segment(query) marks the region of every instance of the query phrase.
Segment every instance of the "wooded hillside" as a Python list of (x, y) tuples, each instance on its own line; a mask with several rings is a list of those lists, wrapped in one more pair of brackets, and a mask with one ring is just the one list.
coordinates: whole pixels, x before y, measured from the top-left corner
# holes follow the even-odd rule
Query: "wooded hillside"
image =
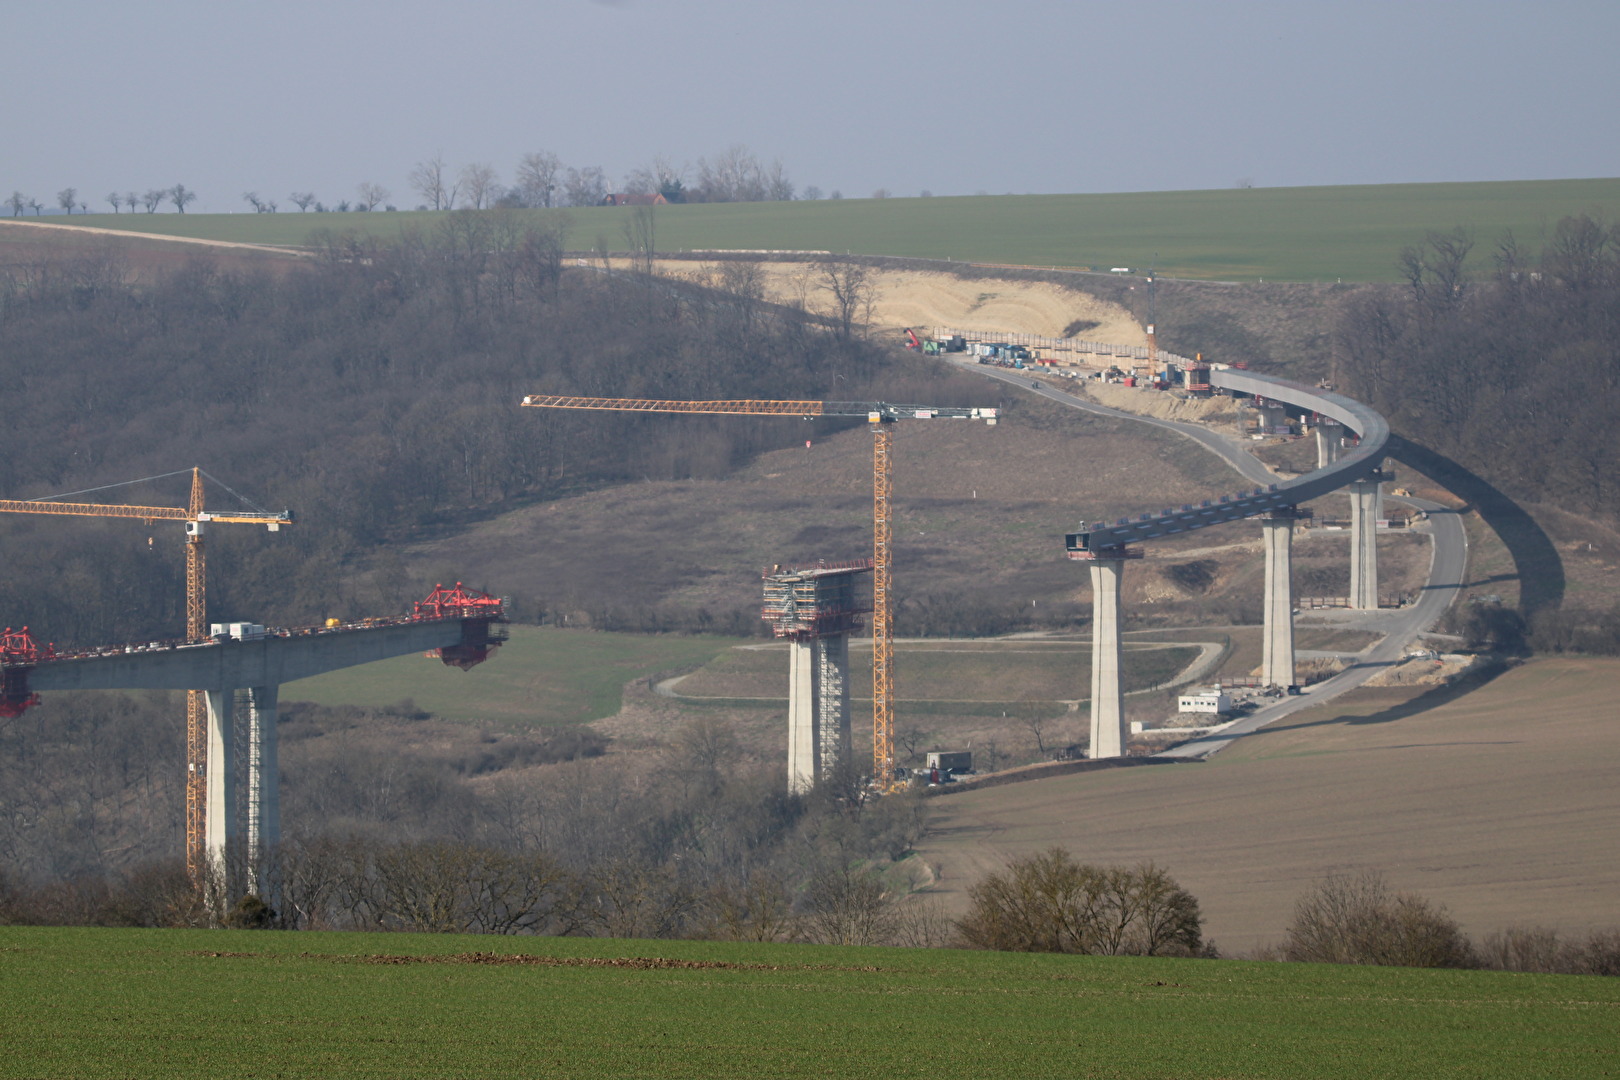
[[(893, 356), (813, 316), (767, 305), (743, 274), (729, 294), (563, 265), (557, 229), (469, 211), (397, 246), (328, 236), (317, 257), (290, 266), (227, 264), (203, 256), (165, 273), (141, 267), (130, 250), (111, 243), (56, 253), (7, 247), (0, 270), (0, 371), (9, 404), (7, 451), (0, 459), (0, 497), (34, 498), (166, 473), (196, 464), (268, 507), (294, 509), (299, 525), (274, 537), (246, 528), (212, 530), (210, 540), (212, 617), (290, 622), (397, 609), (421, 583), (398, 581), (388, 595), (355, 595), (344, 586), (346, 568), (389, 542), (523, 502), (553, 498), (624, 480), (720, 476), (752, 455), (800, 438), (791, 426), (696, 417), (681, 426), (519, 408), (528, 392), (657, 397), (929, 398), (948, 377)], [(57, 641), (91, 642), (174, 635), (183, 622), (179, 529), (170, 526), (4, 514), (0, 534), (7, 556), (0, 591), (5, 623), (32, 625)], [(85, 495), (83, 499), (184, 506), (185, 480)], [(964, 378), (951, 398), (993, 404), (996, 391)], [(216, 487), (211, 508), (232, 504)]]

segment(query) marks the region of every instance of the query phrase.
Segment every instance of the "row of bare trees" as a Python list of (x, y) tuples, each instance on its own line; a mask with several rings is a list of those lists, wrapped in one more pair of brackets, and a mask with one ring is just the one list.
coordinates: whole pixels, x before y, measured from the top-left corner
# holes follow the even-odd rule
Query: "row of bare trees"
[[(424, 200), (418, 209), (445, 210), (461, 207), (483, 209), (499, 206), (533, 208), (597, 206), (612, 189), (608, 175), (600, 166), (567, 167), (555, 153), (542, 150), (521, 156), (509, 185), (503, 184), (497, 170), (487, 162), (472, 162), (455, 170), (440, 153), (416, 163), (408, 177), (409, 186)], [(660, 156), (649, 165), (631, 170), (622, 180), (617, 192), (639, 195), (661, 195), (669, 202), (734, 202), (793, 200), (796, 190), (779, 160), (764, 164), (745, 146), (737, 144), (711, 157), (700, 158), (694, 167)]]
[[(301, 213), (313, 210), (318, 213), (335, 212), (370, 212), (385, 204), (393, 193), (382, 185), (366, 180), (356, 187), (357, 198), (351, 203), (347, 198), (330, 207), (319, 200), (313, 191), (295, 191), (288, 196), (288, 201), (297, 207)], [(242, 197), (253, 209), (255, 213), (277, 213), (280, 205), (275, 199), (262, 197), (255, 191), (247, 191)], [(395, 206), (387, 205), (386, 210), (395, 210)]]
[[(154, 213), (165, 203), (171, 204), (178, 213), (184, 213), (187, 206), (196, 201), (196, 193), (181, 183), (172, 187), (148, 189), (145, 193), (112, 191), (104, 197), (117, 214), (123, 206), (133, 213), (139, 208), (144, 208), (147, 213)], [(4, 202), (11, 209), (13, 218), (24, 216), (25, 211), (32, 210), (37, 218), (46, 206), (37, 199), (15, 190)], [(80, 199), (77, 188), (67, 187), (57, 193), (56, 204), (69, 214), (90, 212), (90, 204)]]
[(1294, 916), (1283, 944), (1275, 952), (1278, 958), (1303, 962), (1457, 968), (1482, 968), (1546, 974), (1584, 974), (1620, 976), (1620, 929), (1571, 936), (1546, 927), (1517, 926), (1489, 934), (1477, 943), (1471, 941), (1445, 907), (1416, 894), (1392, 891), (1378, 871), (1330, 874), (1297, 901)]
[[(1346, 307), (1337, 325), (1336, 374), (1350, 392), (1380, 409), (1398, 433), (1449, 458), (1499, 490), (1507, 499), (1556, 506), (1561, 510), (1610, 522), (1620, 516), (1620, 445), (1608, 434), (1620, 405), (1620, 227), (1587, 214), (1560, 220), (1538, 253), (1508, 234), (1482, 255), (1475, 237), (1464, 230), (1432, 234), (1400, 255), (1403, 288), (1368, 290)], [(1527, 625), (1514, 611), (1469, 611), (1464, 629), (1476, 644), (1505, 649), (1620, 653), (1620, 609), (1566, 604), (1563, 610), (1538, 610)]]

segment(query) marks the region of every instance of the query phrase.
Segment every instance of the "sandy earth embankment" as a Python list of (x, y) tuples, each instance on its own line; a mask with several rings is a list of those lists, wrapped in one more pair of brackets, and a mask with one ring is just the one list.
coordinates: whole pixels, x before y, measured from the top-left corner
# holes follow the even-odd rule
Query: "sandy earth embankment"
[[(936, 326), (1055, 337), (1078, 336), (1088, 340), (1127, 345), (1146, 345), (1145, 332), (1126, 308), (1099, 300), (1090, 294), (1049, 283), (995, 280), (967, 280), (945, 272), (882, 269), (874, 271), (875, 290), (871, 324), (883, 328), (931, 328)], [(829, 311), (828, 292), (818, 283), (818, 273), (813, 262), (760, 262), (766, 298), (774, 302), (801, 305), (813, 311)], [(723, 264), (688, 260), (658, 260), (657, 272), (719, 286)], [(1066, 331), (1077, 323), (1091, 325), (1071, 335)]]

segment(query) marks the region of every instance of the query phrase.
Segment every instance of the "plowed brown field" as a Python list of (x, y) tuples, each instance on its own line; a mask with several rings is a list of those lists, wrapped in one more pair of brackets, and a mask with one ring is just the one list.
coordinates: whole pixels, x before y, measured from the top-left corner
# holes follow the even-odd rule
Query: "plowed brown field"
[(967, 886), (1009, 858), (1059, 845), (1086, 861), (1127, 864), (1150, 859), (1166, 868), (1201, 901), (1208, 935), (1230, 956), (1282, 938), (1296, 897), (1330, 870), (1379, 869), (1393, 886), (1445, 903), (1472, 935), (1530, 922), (1576, 931), (1620, 925), (1620, 673), (1620, 660), (1552, 659), (1532, 662), (1464, 695), (1444, 687), (1365, 690), (1242, 740), (1205, 764), (1080, 774), (943, 797), (922, 854), (941, 870), (945, 901), (960, 910)]

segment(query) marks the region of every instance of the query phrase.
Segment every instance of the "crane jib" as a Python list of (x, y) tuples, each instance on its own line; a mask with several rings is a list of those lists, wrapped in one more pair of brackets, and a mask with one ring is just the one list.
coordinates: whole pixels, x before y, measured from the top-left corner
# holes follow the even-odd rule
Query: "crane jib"
[(732, 415), (769, 415), (811, 417), (860, 417), (884, 422), (902, 419), (974, 419), (994, 422), (999, 411), (992, 407), (946, 407), (880, 402), (827, 402), (812, 400), (677, 400), (609, 398), (554, 395), (528, 395), (521, 403), (528, 407), (635, 412)]

